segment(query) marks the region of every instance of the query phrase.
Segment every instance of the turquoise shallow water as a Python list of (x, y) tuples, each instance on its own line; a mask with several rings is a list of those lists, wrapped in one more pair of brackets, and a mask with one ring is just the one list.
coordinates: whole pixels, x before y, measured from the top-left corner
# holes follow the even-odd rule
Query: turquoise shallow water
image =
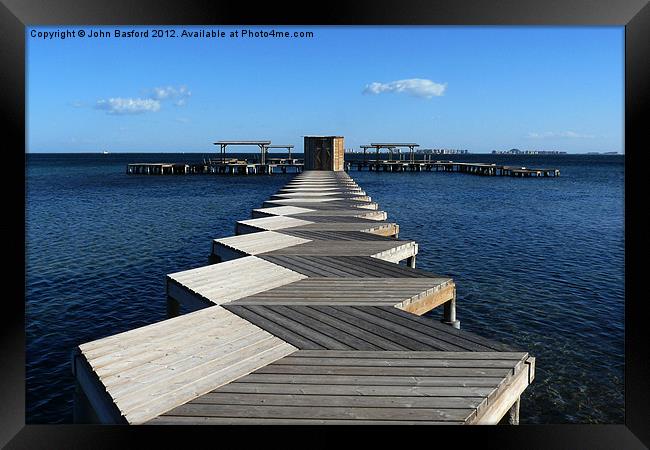
[[(458, 314), (464, 328), (529, 350), (537, 359), (537, 378), (522, 398), (521, 423), (623, 423), (624, 405), (624, 165), (622, 156), (515, 157), (504, 155), (467, 155), (462, 160), (559, 167), (563, 175), (557, 179), (520, 179), (437, 173), (349, 173), (400, 226), (400, 237), (414, 239), (419, 243), (418, 268), (453, 276), (458, 287)], [(235, 221), (250, 218), (250, 212), (291, 179), (291, 175), (238, 177), (192, 176), (166, 177), (126, 176), (124, 167), (128, 162), (201, 160), (202, 155), (140, 154), (84, 155), (27, 155), (26, 257), (27, 423), (71, 423), (74, 382), (70, 369), (70, 351), (78, 344), (166, 319), (165, 274), (206, 264), (212, 238), (233, 235)]]

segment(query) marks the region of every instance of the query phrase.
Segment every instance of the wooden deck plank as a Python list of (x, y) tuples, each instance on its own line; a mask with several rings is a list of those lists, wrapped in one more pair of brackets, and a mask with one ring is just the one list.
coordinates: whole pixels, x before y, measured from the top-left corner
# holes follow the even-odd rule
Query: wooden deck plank
[[(349, 386), (360, 389), (360, 392), (375, 392), (375, 395), (389, 395), (373, 389), (377, 386), (398, 387), (421, 387), (438, 388), (436, 395), (455, 397), (483, 395), (486, 399), (495, 391), (497, 386), (504, 381), (504, 376), (486, 377), (434, 376), (424, 376), (336, 375), (332, 374), (322, 375), (300, 374), (265, 374), (253, 373), (238, 381), (243, 384), (253, 383), (257, 386), (268, 384), (273, 385), (292, 384), (337, 386), (335, 385)], [(363, 387), (370, 387), (370, 391), (361, 389)], [(272, 388), (277, 390), (277, 385)]]
[(318, 365), (268, 365), (255, 372), (261, 374), (318, 375), (322, 376), (335, 375), (366, 376), (396, 376), (419, 377), (425, 376), (434, 377), (463, 377), (468, 378), (488, 376), (489, 377), (504, 377), (508, 375), (512, 369), (512, 363), (510, 367), (498, 368), (456, 367), (419, 367), (407, 366), (403, 367), (385, 366), (375, 366), (369, 367)]
[(421, 421), (416, 422), (408, 421), (399, 421), (387, 420), (383, 421), (375, 420), (335, 420), (313, 419), (276, 419), (254, 418), (235, 418), (205, 417), (161, 416), (148, 423), (154, 425), (346, 425), (350, 426), (365, 425), (420, 425), (424, 426), (431, 425), (461, 425), (463, 422), (438, 421)]
[(343, 407), (329, 406), (320, 406), (316, 409), (312, 406), (240, 405), (202, 404), (195, 404), (191, 403), (175, 408), (172, 413), (176, 416), (245, 418), (288, 419), (312, 419), (365, 420), (416, 421), (462, 421), (473, 412), (474, 408), (409, 408), (355, 407), (347, 405)]
[[(398, 352), (390, 356), (383, 354), (387, 352), (374, 352), (376, 357), (357, 357), (354, 352), (347, 357), (333, 357), (325, 353), (319, 356), (286, 357), (272, 365), (322, 365), (325, 361), (328, 365), (336, 366), (373, 367), (382, 366), (391, 367), (511, 367), (514, 361), (520, 361), (525, 354), (513, 353), (513, 357), (504, 357), (501, 352), (489, 352), (488, 354), (496, 355), (489, 358), (478, 359), (474, 355), (447, 357), (441, 352), (437, 352), (436, 356), (431, 358), (420, 357), (414, 358), (405, 358)], [(461, 352), (448, 352), (454, 355)]]
[[(475, 378), (467, 380), (456, 377), (433, 378), (429, 380), (427, 386), (422, 383), (418, 385), (409, 384), (395, 385), (392, 379), (380, 378), (367, 378), (367, 384), (358, 384), (358, 378), (337, 379), (331, 378), (332, 383), (326, 384), (318, 384), (306, 383), (293, 379), (283, 383), (277, 382), (270, 383), (261, 381), (254, 382), (250, 378), (240, 379), (238, 383), (232, 383), (219, 388), (218, 393), (272, 394), (293, 395), (340, 395), (398, 397), (474, 398), (478, 397), (485, 398), (494, 390), (493, 384), (497, 382), (486, 378), (482, 379), (480, 385), (468, 385), (468, 383), (477, 383)], [(303, 381), (311, 381), (307, 378), (302, 378)]]
[[(321, 407), (336, 406), (343, 407), (347, 406), (373, 408), (371, 407), (392, 408), (424, 408), (431, 407), (432, 403), (430, 399), (414, 396), (372, 396), (350, 395), (306, 395), (284, 394), (260, 394), (219, 392), (217, 393), (209, 393), (191, 401), (187, 404), (250, 405), (301, 406)], [(484, 399), (481, 397), (437, 397), (436, 406), (442, 408), (477, 408)], [(171, 410), (167, 415), (174, 415)]]

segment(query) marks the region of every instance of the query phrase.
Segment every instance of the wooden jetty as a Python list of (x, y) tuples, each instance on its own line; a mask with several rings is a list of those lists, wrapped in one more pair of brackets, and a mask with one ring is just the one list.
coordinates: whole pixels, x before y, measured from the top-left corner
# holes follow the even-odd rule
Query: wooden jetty
[[(343, 171), (309, 170), (295, 176), (287, 185), (244, 220), (236, 223), (234, 236), (212, 240), (212, 264), (167, 275), (169, 319), (80, 345), (73, 351), (72, 367), (77, 383), (76, 420), (128, 424), (488, 424), (519, 422), (519, 398), (535, 376), (535, 358), (524, 351), (461, 329), (456, 314), (456, 286), (452, 278), (416, 269), (417, 242), (399, 238), (399, 225), (388, 221), (386, 213)], [(422, 315), (439, 306), (443, 311), (441, 321)]]
[(365, 170), (379, 172), (379, 171), (386, 172), (451, 172), (485, 176), (533, 177), (556, 177), (560, 176), (560, 170), (549, 168), (531, 168), (515, 166), (498, 165), (493, 163), (465, 163), (461, 162), (429, 160), (430, 159), (420, 160), (413, 159), (407, 160), (382, 160), (378, 159), (374, 160), (367, 160), (352, 161), (346, 162), (346, 171), (354, 170), (355, 166), (357, 171)]
[[(385, 172), (450, 172), (486, 176), (533, 177), (560, 177), (560, 170), (549, 168), (532, 168), (484, 163), (466, 163), (449, 161), (367, 160), (345, 161), (345, 170)], [(167, 163), (131, 163), (127, 165), (127, 174), (140, 175), (224, 174), (237, 175), (288, 173), (301, 173), (305, 166), (299, 159), (283, 159), (271, 160), (263, 164), (234, 159), (236, 160), (213, 161), (201, 164)], [(289, 198), (296, 197), (292, 191), (279, 193), (273, 198)], [(305, 199), (309, 198), (308, 191), (299, 192)]]
[(220, 175), (270, 175), (278, 173), (299, 173), (303, 171), (304, 165), (301, 160), (295, 159), (271, 159), (264, 163), (249, 162), (248, 160), (243, 160), (233, 159), (235, 160), (211, 161), (204, 163), (133, 163), (127, 164), (126, 173), (130, 175), (185, 175), (189, 174)]
[[(292, 157), (293, 145), (271, 145), (271, 140), (245, 141), (239, 141), (218, 141), (213, 144), (220, 146), (219, 158), (209, 159), (200, 163), (133, 163), (127, 164), (126, 173), (132, 175), (170, 175), (193, 174), (223, 174), (237, 175), (287, 173), (299, 173), (303, 171), (304, 165), (303, 161)], [(257, 161), (226, 157), (226, 150), (229, 145), (259, 147), (260, 153)], [(288, 150), (288, 158), (268, 158), (270, 148), (279, 148)]]

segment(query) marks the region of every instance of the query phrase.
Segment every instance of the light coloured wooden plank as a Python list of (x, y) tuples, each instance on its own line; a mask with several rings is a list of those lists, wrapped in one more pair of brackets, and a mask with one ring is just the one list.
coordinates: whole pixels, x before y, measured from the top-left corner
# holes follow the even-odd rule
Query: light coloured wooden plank
[[(294, 347), (217, 305), (200, 311), (121, 334), (100, 346), (85, 346), (87, 352), (112, 350), (98, 359), (85, 359), (91, 368), (100, 375), (100, 380), (123, 415), (131, 423), (142, 423), (192, 399), (249, 373), (295, 351)], [(102, 369), (95, 365), (100, 360)], [(119, 370), (111, 370), (111, 365), (115, 366)], [(123, 345), (124, 340), (128, 340), (128, 346)], [(81, 357), (86, 357), (81, 349)], [(159, 341), (159, 345), (151, 344)]]
[(230, 327), (227, 334), (221, 330), (211, 330), (201, 333), (201, 338), (193, 342), (180, 341), (176, 336), (176, 345), (172, 345), (162, 348), (151, 348), (147, 352), (136, 355), (132, 358), (120, 357), (118, 362), (113, 362), (107, 370), (99, 369), (95, 371), (106, 386), (115, 386), (131, 380), (137, 380), (141, 377), (150, 376), (167, 367), (176, 367), (184, 361), (197, 357), (204, 358), (211, 353), (217, 354), (223, 350), (227, 344), (235, 343), (239, 345), (248, 342), (255, 342), (262, 338), (262, 330), (251, 329), (246, 323)]
[(308, 213), (316, 211), (308, 208), (304, 208), (293, 206), (277, 206), (279, 207), (263, 208), (253, 209), (253, 214), (257, 213), (261, 215), (268, 216), (289, 216), (302, 213)]
[(214, 371), (211, 367), (205, 375), (197, 379), (194, 375), (190, 378), (195, 380), (188, 384), (179, 385), (176, 380), (172, 380), (170, 385), (171, 391), (166, 391), (161, 395), (144, 403), (131, 405), (131, 409), (126, 412), (125, 416), (130, 423), (136, 424), (145, 422), (176, 406), (183, 404), (190, 400), (210, 391), (221, 385), (226, 384), (292, 352), (296, 349), (288, 344), (280, 341), (278, 344), (252, 356), (241, 358), (236, 362), (231, 362), (225, 369)]
[(271, 231), (262, 231), (264, 232), (253, 233), (214, 240), (215, 244), (231, 248), (249, 255), (254, 255), (310, 242), (310, 240), (295, 237)]
[[(180, 282), (192, 279), (198, 278), (204, 275), (212, 276), (215, 268), (214, 265), (207, 265), (188, 270), (181, 271), (169, 274), (167, 276)], [(219, 268), (222, 273), (235, 274), (233, 273), (242, 272), (242, 269), (249, 270), (252, 268), (254, 263), (261, 264), (258, 257), (256, 258), (252, 257), (246, 257), (231, 261), (224, 265), (220, 265)]]
[(209, 322), (216, 323), (229, 317), (229, 312), (221, 308), (211, 308), (201, 311), (197, 311), (178, 317), (173, 318), (103, 338), (79, 345), (80, 351), (85, 354), (92, 355), (92, 351), (102, 348), (106, 348), (110, 351), (117, 346), (132, 339), (141, 339), (144, 337), (149, 340), (166, 338), (170, 334), (188, 327), (195, 327), (202, 323)]
[(330, 192), (324, 191), (326, 192), (312, 191), (295, 191), (288, 193), (282, 193), (274, 194), (275, 197), (284, 198), (312, 198), (331, 197), (339, 194), (341, 192)]
[(248, 327), (252, 333), (245, 335), (241, 332), (235, 336), (240, 337), (224, 336), (221, 340), (217, 338), (210, 339), (213, 344), (204, 352), (191, 355), (187, 358), (179, 358), (172, 364), (159, 365), (154, 363), (147, 364), (151, 370), (143, 372), (138, 372), (133, 376), (127, 373), (120, 377), (113, 377), (108, 381), (101, 379), (113, 395), (122, 399), (124, 407), (128, 405), (124, 399), (132, 398), (135, 402), (147, 392), (153, 392), (157, 395), (163, 394), (167, 388), (164, 384), (181, 377), (179, 384), (185, 384), (191, 382), (192, 378), (198, 378), (197, 375), (203, 375), (209, 373), (205, 366), (209, 364), (210, 370), (224, 370), (232, 363), (239, 361), (243, 357), (254, 355), (273, 347), (278, 344), (277, 339), (262, 330)]
[[(84, 355), (88, 361), (92, 362), (93, 366), (98, 374), (102, 371), (112, 369), (114, 362), (118, 359), (124, 361), (135, 358), (144, 353), (157, 349), (166, 349), (173, 350), (178, 341), (176, 333), (178, 329), (174, 330), (166, 330), (166, 334), (162, 335), (148, 336), (144, 338), (140, 336), (130, 336), (110, 346), (105, 346), (95, 350), (85, 351)], [(192, 324), (192, 333), (189, 333), (182, 345), (188, 345), (197, 341), (202, 341), (204, 333), (209, 334), (213, 332), (217, 333), (222, 330), (232, 330), (239, 322), (230, 315), (225, 315), (222, 319), (199, 322)]]
[(184, 272), (168, 275), (169, 279), (168, 283), (176, 282), (183, 288), (216, 304), (221, 304), (225, 303), (307, 278), (306, 276), (291, 270), (256, 257), (250, 256), (209, 266)]
[(244, 220), (237, 222), (239, 228), (240, 224), (260, 230), (265, 230), (270, 231), (283, 229), (312, 224), (313, 222), (292, 217), (278, 215), (280, 216), (267, 217)]
[(347, 200), (342, 197), (331, 197), (323, 198), (318, 197), (314, 198), (290, 198), (286, 199), (270, 200), (265, 203), (272, 203), (280, 205), (290, 205), (304, 203), (322, 203), (335, 201), (340, 200)]
[(347, 193), (363, 195), (367, 193), (358, 187), (293, 187), (286, 187), (279, 190), (278, 193), (297, 193), (301, 192), (308, 193), (329, 193), (334, 194), (339, 193)]

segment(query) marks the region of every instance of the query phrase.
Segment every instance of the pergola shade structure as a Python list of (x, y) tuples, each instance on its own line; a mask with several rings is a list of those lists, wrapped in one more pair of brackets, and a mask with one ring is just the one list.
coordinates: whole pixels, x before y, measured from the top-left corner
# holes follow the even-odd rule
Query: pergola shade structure
[(257, 145), (260, 149), (260, 159), (262, 164), (264, 163), (262, 160), (265, 154), (265, 149), (271, 144), (271, 140), (261, 140), (257, 141), (252, 139), (251, 141), (218, 141), (214, 142), (214, 145), (219, 145), (222, 162), (226, 161), (225, 160), (225, 153), (227, 145), (243, 145), (250, 146)]
[(292, 155), (291, 154), (294, 147), (294, 145), (281, 145), (277, 144), (275, 145), (266, 145), (263, 147), (263, 151), (261, 161), (262, 164), (265, 164), (266, 160), (266, 154), (268, 153), (268, 149), (275, 148), (287, 149), (288, 151), (288, 159), (292, 159)]
[(414, 160), (414, 148), (419, 146), (419, 144), (413, 143), (370, 143), (370, 146), (361, 146), (364, 150), (365, 155), (367, 148), (375, 148), (376, 150), (377, 159), (378, 159), (379, 151), (380, 149), (385, 148), (390, 151), (390, 158), (392, 161), (392, 155), (393, 149), (398, 148), (409, 148), (409, 158), (412, 163)]

